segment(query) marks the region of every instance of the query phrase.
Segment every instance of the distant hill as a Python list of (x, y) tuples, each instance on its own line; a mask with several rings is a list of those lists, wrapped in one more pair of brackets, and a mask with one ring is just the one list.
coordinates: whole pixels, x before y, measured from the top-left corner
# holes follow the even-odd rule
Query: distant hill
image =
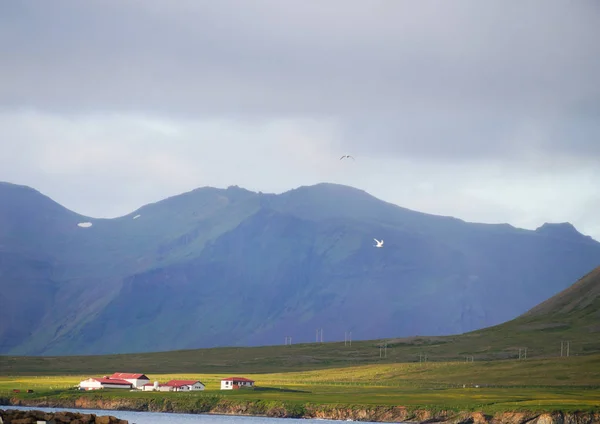
[[(0, 309), (0, 353), (23, 354), (93, 354), (153, 351), (229, 345), (233, 346), (279, 344), (289, 335), (296, 342), (313, 342), (316, 328), (323, 328), (324, 341), (343, 340), (345, 331), (352, 331), (353, 340), (403, 336), (456, 334), (502, 323), (523, 313), (562, 290), (600, 262), (600, 244), (567, 223), (545, 224), (533, 232), (504, 225), (470, 223), (454, 218), (416, 212), (380, 200), (363, 191), (342, 185), (322, 184), (295, 189), (279, 195), (256, 193), (237, 187), (222, 189), (204, 187), (145, 206), (116, 219), (93, 219), (68, 210), (31, 188), (0, 182), (0, 303), (10, 306)], [(386, 240), (384, 249), (374, 249), (373, 237)], [(93, 225), (87, 228), (77, 226), (85, 221)]]

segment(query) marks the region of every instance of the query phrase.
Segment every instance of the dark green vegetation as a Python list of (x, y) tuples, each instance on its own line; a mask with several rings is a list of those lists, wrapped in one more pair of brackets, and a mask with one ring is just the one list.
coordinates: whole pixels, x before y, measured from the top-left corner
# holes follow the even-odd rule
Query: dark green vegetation
[[(183, 364), (197, 364), (197, 355), (205, 355), (212, 367), (252, 365), (257, 370), (282, 366), (305, 367), (380, 361), (375, 341), (356, 344), (356, 340), (397, 336), (457, 334), (509, 320), (567, 287), (570, 283), (600, 263), (600, 243), (577, 232), (570, 224), (546, 224), (532, 232), (507, 225), (485, 225), (411, 211), (379, 200), (357, 189), (329, 184), (304, 187), (279, 195), (255, 193), (235, 187), (224, 190), (203, 188), (145, 206), (126, 216), (114, 219), (91, 219), (71, 212), (31, 188), (0, 183), (0, 352), (15, 355), (47, 355), (136, 352), (230, 345), (260, 345), (283, 343), (285, 336), (292, 336), (294, 342), (313, 342), (316, 328), (324, 328), (324, 341), (343, 340), (344, 331), (352, 331), (353, 349), (340, 350), (340, 344), (257, 348), (251, 356), (232, 349), (152, 355), (182, 355)], [(492, 344), (478, 342), (478, 333), (465, 335), (446, 349), (452, 339), (418, 338), (394, 340), (387, 360), (414, 360), (421, 350), (432, 358), (458, 358), (469, 353), (478, 357), (515, 355), (518, 347), (529, 347), (528, 356), (556, 351), (559, 340), (550, 336), (534, 346), (526, 338), (502, 341), (510, 331), (500, 329)], [(386, 240), (384, 249), (373, 249), (373, 237)], [(92, 228), (78, 228), (78, 222), (92, 221)], [(596, 349), (573, 342), (572, 349)], [(558, 338), (561, 328), (545, 329)]]

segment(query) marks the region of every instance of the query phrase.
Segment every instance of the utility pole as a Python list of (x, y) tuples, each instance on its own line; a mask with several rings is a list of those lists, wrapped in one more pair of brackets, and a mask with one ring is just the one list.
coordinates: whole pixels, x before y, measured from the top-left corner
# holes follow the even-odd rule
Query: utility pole
[(323, 330), (321, 327), (320, 331), (321, 337), (321, 343), (323, 343)]
[(563, 357), (563, 353), (564, 347), (563, 349), (564, 341), (561, 341), (561, 351), (560, 356)]
[(346, 347), (348, 345), (351, 346), (351, 334), (353, 333), (345, 331), (345, 339), (344, 341)]
[(566, 357), (570, 356), (570, 341), (561, 341), (561, 357), (566, 356)]

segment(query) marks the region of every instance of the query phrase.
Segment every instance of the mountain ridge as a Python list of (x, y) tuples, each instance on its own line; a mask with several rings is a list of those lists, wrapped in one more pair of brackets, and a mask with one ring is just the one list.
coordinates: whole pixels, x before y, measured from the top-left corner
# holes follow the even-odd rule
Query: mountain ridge
[[(600, 244), (575, 231), (522, 230), (506, 224), (470, 223), (456, 218), (425, 214), (382, 201), (363, 190), (337, 184), (323, 183), (278, 194), (254, 192), (233, 185), (225, 189), (202, 187), (143, 206), (122, 217), (98, 220), (84, 217), (94, 224), (88, 228), (76, 227), (82, 216), (47, 203), (49, 211), (11, 202), (4, 189), (0, 191), (0, 226), (11, 230), (0, 234), (0, 251), (13, 256), (0, 262), (0, 282), (6, 301), (19, 306), (0, 313), (0, 352), (18, 354), (108, 353), (231, 345), (256, 345), (277, 342), (285, 335), (309, 341), (317, 327), (327, 327), (325, 334), (338, 335), (347, 330), (362, 339), (420, 334), (456, 334), (509, 320), (561, 290), (600, 261)], [(33, 263), (24, 259), (43, 262), (35, 280), (26, 276)], [(3, 324), (34, 314), (40, 318), (19, 326)], [(23, 305), (21, 287), (29, 287), (32, 305)], [(373, 249), (373, 236), (386, 241), (384, 249)], [(12, 221), (5, 217), (29, 216), (33, 219)], [(35, 290), (43, 286), (38, 300)]]

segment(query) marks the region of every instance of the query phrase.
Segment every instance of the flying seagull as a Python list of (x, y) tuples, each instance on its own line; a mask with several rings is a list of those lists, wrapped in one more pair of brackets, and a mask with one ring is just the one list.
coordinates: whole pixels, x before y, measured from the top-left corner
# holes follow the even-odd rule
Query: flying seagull
[(374, 247), (378, 247), (379, 248), (383, 247), (384, 241), (382, 240), (380, 241), (376, 239), (374, 239), (377, 244), (375, 245), (374, 246)]
[(344, 159), (345, 158), (353, 158), (351, 159), (355, 160), (353, 156), (349, 155), (345, 155), (341, 156), (340, 160)]

